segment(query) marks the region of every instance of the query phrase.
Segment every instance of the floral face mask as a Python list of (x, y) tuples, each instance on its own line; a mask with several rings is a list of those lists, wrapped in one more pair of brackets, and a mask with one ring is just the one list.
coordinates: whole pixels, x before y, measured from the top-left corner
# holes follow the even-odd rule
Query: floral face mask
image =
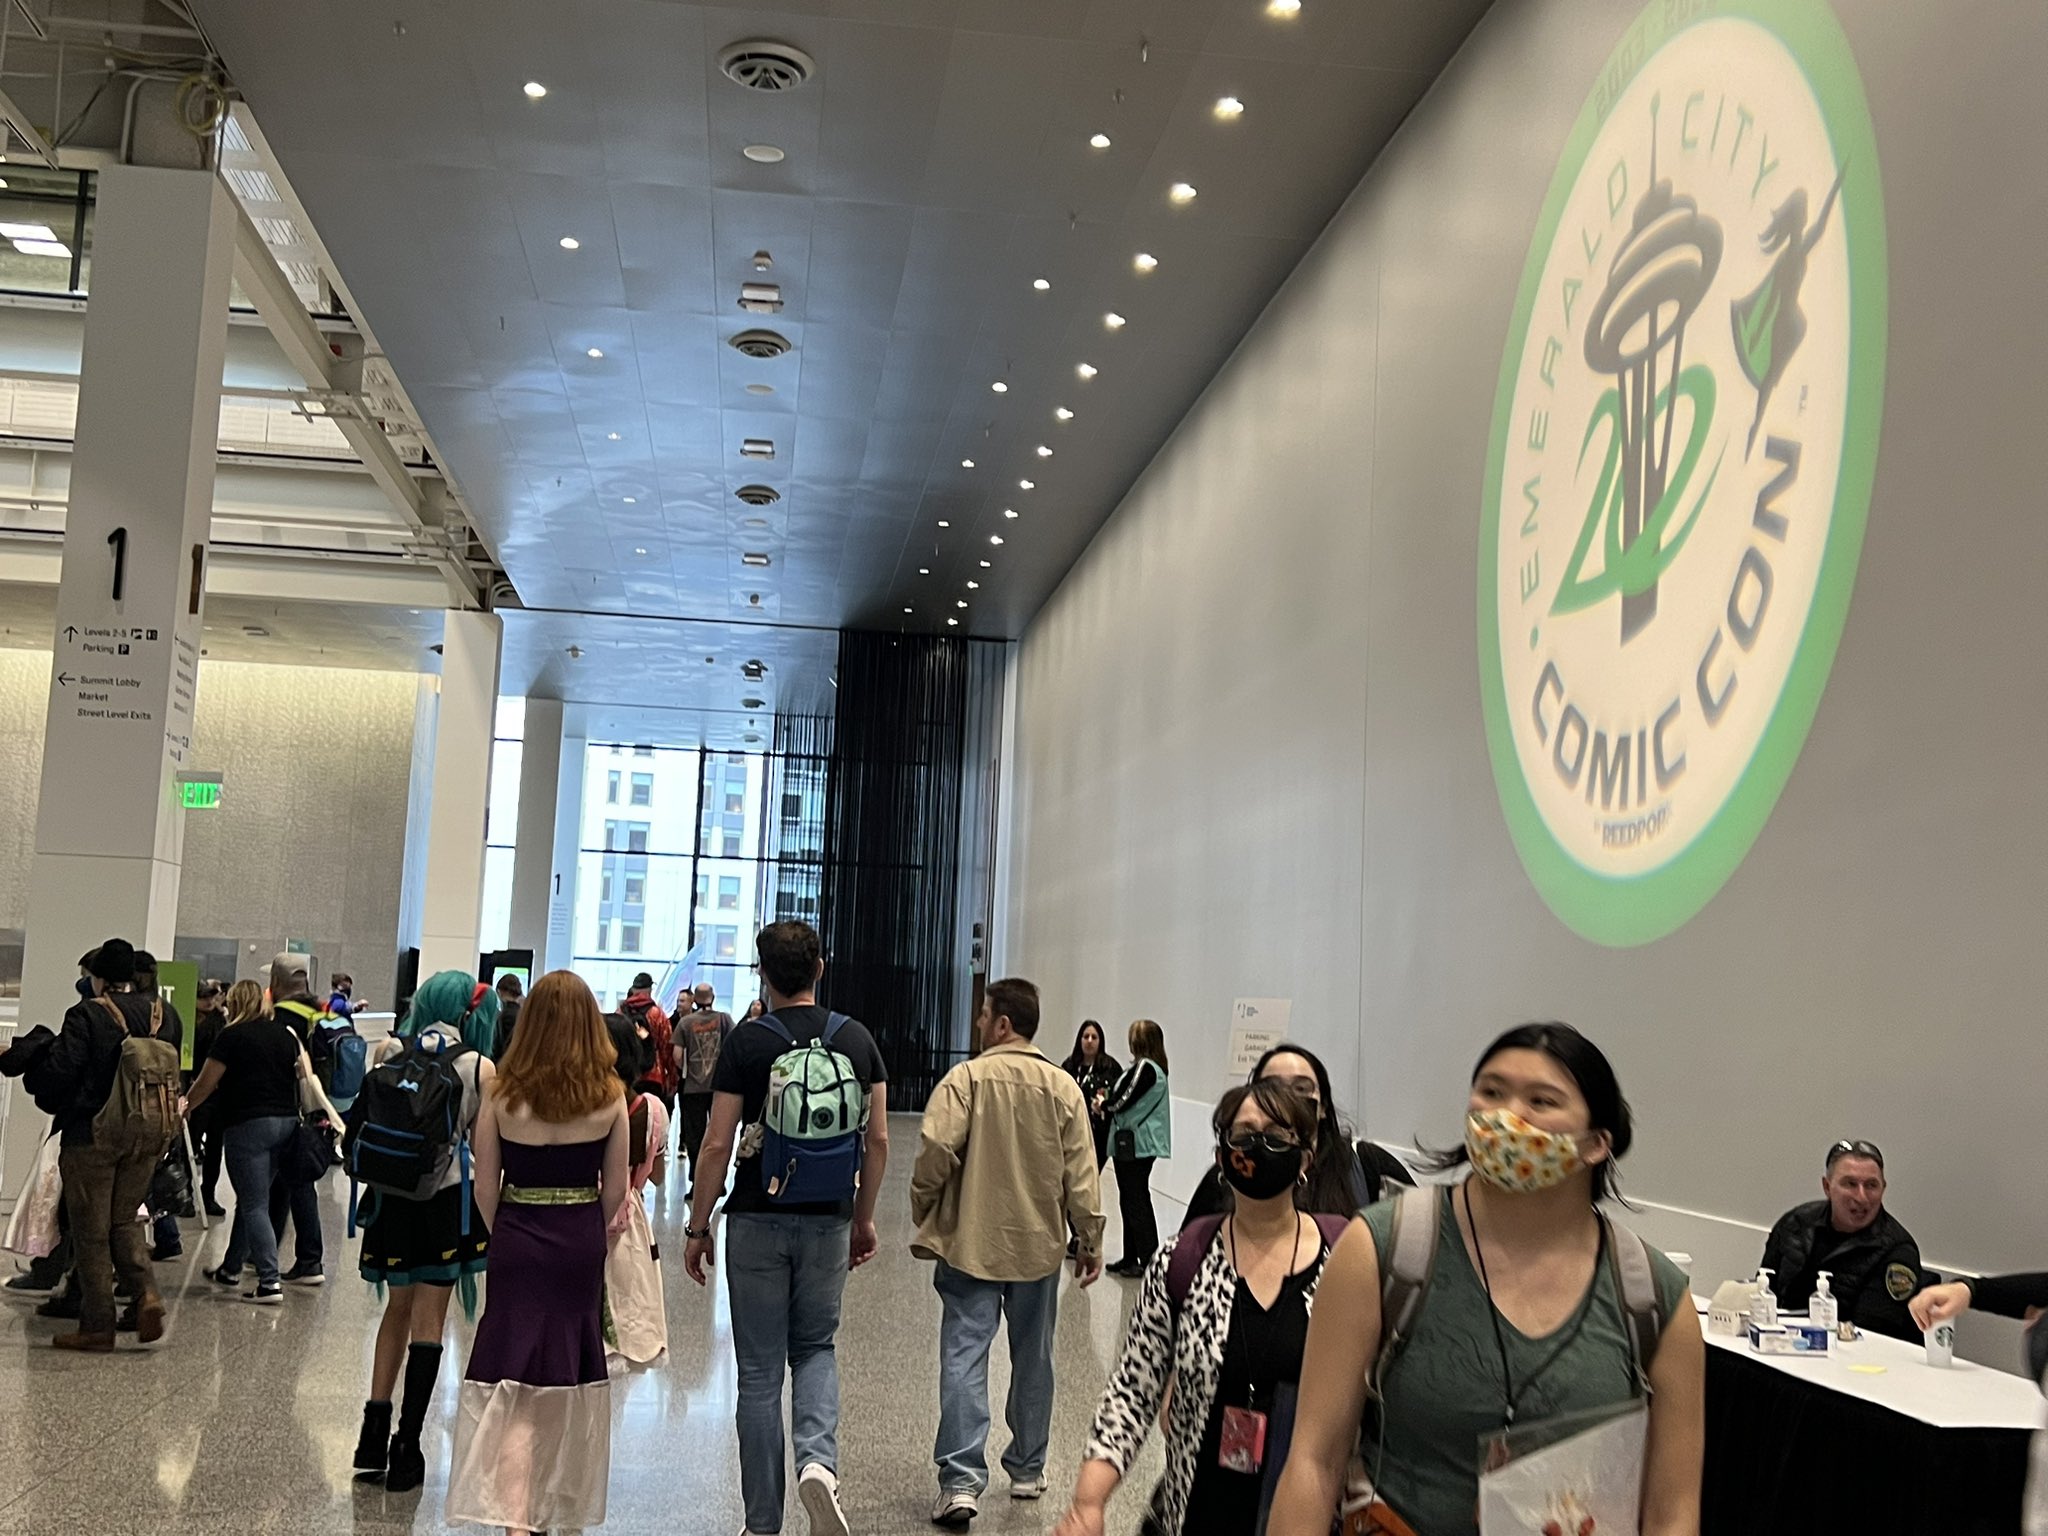
[(1507, 1191), (1526, 1193), (1550, 1189), (1560, 1185), (1584, 1166), (1575, 1139), (1567, 1134), (1544, 1130), (1503, 1108), (1469, 1112), (1465, 1144), (1475, 1172)]

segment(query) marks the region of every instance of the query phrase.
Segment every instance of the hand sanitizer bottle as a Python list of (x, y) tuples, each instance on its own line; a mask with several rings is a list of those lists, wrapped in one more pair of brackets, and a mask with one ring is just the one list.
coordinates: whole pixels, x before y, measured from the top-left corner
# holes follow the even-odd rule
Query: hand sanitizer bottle
[(1839, 1321), (1838, 1300), (1831, 1293), (1831, 1272), (1819, 1271), (1818, 1287), (1811, 1301), (1809, 1309), (1809, 1320), (1813, 1325), (1826, 1329), (1832, 1335)]
[(1773, 1271), (1766, 1268), (1759, 1268), (1757, 1275), (1759, 1290), (1750, 1312), (1750, 1323), (1759, 1330), (1772, 1330), (1778, 1326), (1778, 1315), (1777, 1300), (1771, 1285)]

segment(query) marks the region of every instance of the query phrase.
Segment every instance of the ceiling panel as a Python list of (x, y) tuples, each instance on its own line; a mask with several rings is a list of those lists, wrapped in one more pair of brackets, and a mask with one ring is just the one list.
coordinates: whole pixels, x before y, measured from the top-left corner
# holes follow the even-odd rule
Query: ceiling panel
[[(736, 0), (447, 0), (392, 12), (334, 0), (193, 0), (493, 549), (531, 611), (586, 610), (680, 621), (776, 621), (799, 632), (881, 622), (1017, 635), (1148, 462), (1485, 9), (1484, 0), (1310, 0), (1284, 21), (1255, 0)], [(751, 92), (720, 73), (721, 50), (756, 37), (808, 51), (816, 73), (793, 91)], [(789, 340), (788, 356), (751, 360), (728, 345), (740, 331), (766, 328)], [(779, 314), (743, 313), (739, 286), (758, 277), (781, 288)], [(612, 660), (653, 687), (661, 673), (626, 646)], [(733, 493), (756, 482), (781, 493), (770, 508), (747, 508)], [(743, 439), (773, 439), (773, 461), (741, 458)], [(742, 157), (748, 144), (781, 148), (780, 164)], [(1224, 93), (1246, 104), (1235, 120), (1212, 110)], [(1167, 198), (1183, 179), (1200, 191), (1190, 205)]]

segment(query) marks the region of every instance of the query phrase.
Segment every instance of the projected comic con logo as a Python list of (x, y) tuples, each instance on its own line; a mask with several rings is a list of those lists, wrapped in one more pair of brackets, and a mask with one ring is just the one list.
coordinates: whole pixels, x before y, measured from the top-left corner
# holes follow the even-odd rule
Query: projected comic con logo
[(1598, 78), (1560, 161), (1527, 259), (1497, 391), (1480, 543), (1479, 648), (1490, 753), (1506, 817), (1527, 872), (1555, 913), (1584, 937), (1613, 946), (1644, 943), (1680, 927), (1718, 891), (1759, 834), (1800, 752), (1829, 673), (1854, 584), (1877, 450), (1885, 369), (1886, 259), (1881, 189), (1871, 121), (1847, 42), (1823, 0), (1659, 0), (1639, 16)]

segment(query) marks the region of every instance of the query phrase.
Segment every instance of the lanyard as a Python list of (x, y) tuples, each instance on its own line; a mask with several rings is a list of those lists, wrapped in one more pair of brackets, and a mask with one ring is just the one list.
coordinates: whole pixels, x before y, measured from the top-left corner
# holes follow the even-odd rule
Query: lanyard
[(1562, 1337), (1517, 1389), (1514, 1382), (1499, 1309), (1494, 1300), (1483, 1247), (1470, 1202), (1470, 1180), (1460, 1188), (1471, 1233), (1501, 1368), (1504, 1394), (1504, 1427), (1512, 1427), (1516, 1419), (1520, 1397), (1577, 1341), (1590, 1311), (1599, 1276), (1599, 1266), (1606, 1260), (1606, 1230), (1604, 1221), (1600, 1224), (1599, 1245), (1593, 1279), (1568, 1325), (1560, 1330)]
[[(1270, 1315), (1285, 1300), (1287, 1287), (1293, 1277), (1298, 1260), (1301, 1234), (1301, 1218), (1298, 1211), (1295, 1216), (1295, 1233), (1288, 1266), (1271, 1308), (1261, 1308), (1259, 1321), (1270, 1321)], [(1247, 1295), (1251, 1296), (1250, 1286), (1238, 1264), (1235, 1248), (1235, 1217), (1226, 1221), (1225, 1236), (1232, 1268), (1238, 1284), (1243, 1285)], [(1230, 1341), (1233, 1336), (1248, 1354), (1251, 1348), (1248, 1336), (1255, 1320), (1247, 1318), (1243, 1329), (1232, 1328), (1226, 1339), (1225, 1370), (1229, 1365)], [(1251, 1383), (1250, 1359), (1247, 1358), (1245, 1371), (1247, 1408), (1256, 1408), (1256, 1393)]]

